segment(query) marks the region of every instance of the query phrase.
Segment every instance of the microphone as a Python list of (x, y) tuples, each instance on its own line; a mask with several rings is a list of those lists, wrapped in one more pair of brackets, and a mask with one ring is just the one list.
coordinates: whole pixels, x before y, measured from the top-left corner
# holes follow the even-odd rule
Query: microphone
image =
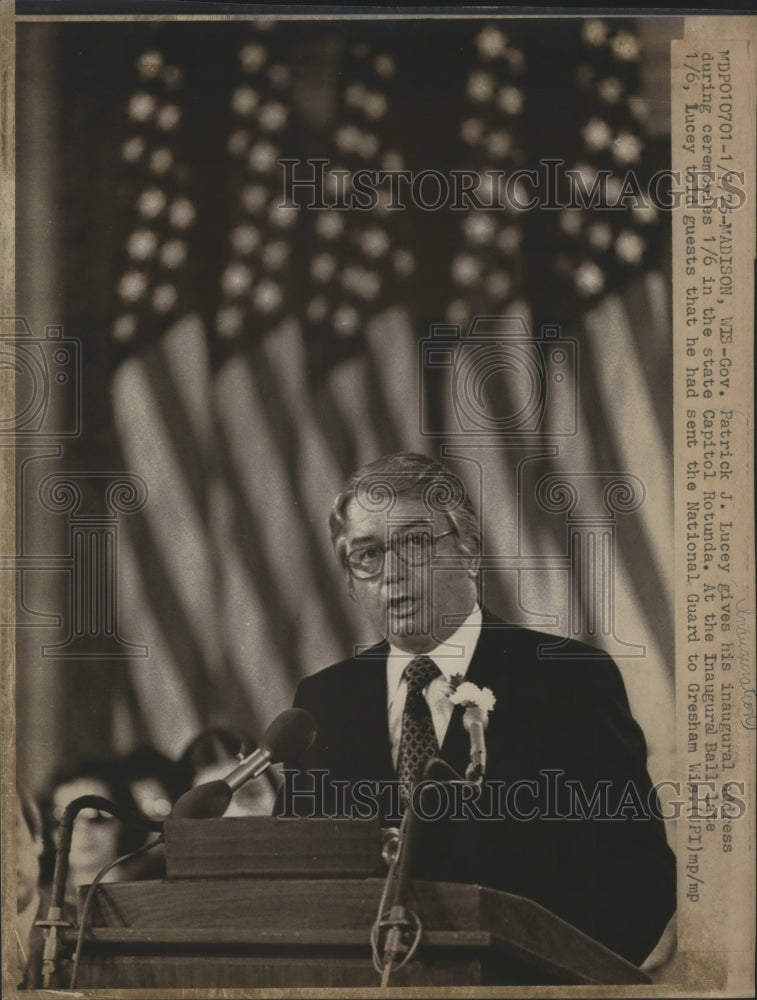
[(486, 769), (487, 755), (484, 736), (484, 732), (488, 724), (488, 712), (474, 705), (468, 705), (463, 714), (463, 725), (470, 738), (470, 761), (465, 773), (466, 780), (480, 782)]
[(34, 925), (43, 928), (44, 942), (42, 965), (42, 980), (44, 989), (50, 988), (56, 969), (58, 946), (58, 928), (70, 928), (70, 923), (64, 916), (64, 897), (69, 868), (69, 861), (75, 821), (79, 812), (85, 808), (92, 808), (107, 812), (126, 823), (134, 823), (156, 832), (163, 831), (163, 822), (150, 820), (99, 795), (84, 795), (72, 800), (64, 809), (56, 850), (54, 871), (47, 917), (36, 921)]
[(295, 708), (284, 711), (276, 717), (266, 730), (260, 746), (224, 778), (196, 786), (180, 797), (173, 809), (172, 818), (189, 818), (196, 819), (221, 817), (226, 810), (235, 791), (248, 781), (259, 777), (271, 764), (298, 758), (312, 746), (316, 736), (316, 725), (313, 716), (305, 710)]

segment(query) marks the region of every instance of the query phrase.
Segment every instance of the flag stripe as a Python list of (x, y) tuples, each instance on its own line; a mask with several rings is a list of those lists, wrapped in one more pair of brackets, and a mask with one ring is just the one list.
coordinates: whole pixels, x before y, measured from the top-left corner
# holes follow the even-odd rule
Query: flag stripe
[[(130, 673), (149, 729), (153, 737), (173, 744), (187, 724), (195, 730), (193, 723), (205, 720), (215, 701), (214, 686), (206, 669), (202, 652), (193, 641), (191, 632), (172, 587), (171, 577), (162, 564), (155, 548), (148, 523), (141, 514), (135, 514), (122, 534), (122, 561), (124, 565), (122, 593), (124, 618), (130, 631), (138, 627), (137, 634), (148, 643), (149, 660), (130, 662)], [(173, 705), (182, 723), (175, 734), (161, 732), (167, 709)]]

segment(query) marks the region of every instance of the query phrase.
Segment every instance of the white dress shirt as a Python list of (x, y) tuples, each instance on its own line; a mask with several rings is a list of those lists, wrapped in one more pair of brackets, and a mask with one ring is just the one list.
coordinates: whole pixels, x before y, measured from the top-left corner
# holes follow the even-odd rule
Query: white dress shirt
[[(449, 640), (426, 653), (437, 665), (442, 674), (429, 683), (423, 692), (429, 706), (438, 743), (441, 748), (454, 707), (447, 697), (451, 678), (456, 675), (466, 676), (482, 628), (482, 612), (477, 604), (474, 609)], [(406, 666), (417, 654), (405, 652), (391, 645), (387, 660), (388, 725), (391, 754), (396, 769), (401, 735), (402, 720), (407, 694), (407, 683), (404, 673)]]

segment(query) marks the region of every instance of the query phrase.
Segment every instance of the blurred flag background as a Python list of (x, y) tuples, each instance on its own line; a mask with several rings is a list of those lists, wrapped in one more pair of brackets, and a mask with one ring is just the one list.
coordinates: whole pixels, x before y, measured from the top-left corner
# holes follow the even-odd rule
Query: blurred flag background
[[(17, 311), (29, 317), (37, 337), (49, 323), (81, 341), (82, 433), (34, 452), (29, 484), (52, 472), (136, 472), (149, 488), (145, 507), (118, 520), (117, 629), (125, 641), (147, 645), (147, 656), (114, 658), (42, 655), (40, 649), (65, 637), (69, 579), (57, 569), (19, 575), (19, 608), (32, 616), (18, 635), (18, 759), (24, 780), (37, 787), (60, 757), (118, 754), (146, 742), (175, 757), (200, 728), (226, 723), (259, 733), (289, 703), (299, 678), (349, 654), (353, 643), (368, 641), (331, 551), (326, 522), (331, 502), (348, 472), (388, 451), (407, 449), (443, 455), (468, 484), (484, 519), (485, 603), (506, 618), (562, 635), (571, 630), (617, 654), (633, 708), (648, 737), (652, 777), (662, 778), (673, 747), (671, 343), (668, 282), (669, 218), (630, 196), (621, 211), (567, 207), (564, 176), (538, 210), (455, 206), (440, 186), (456, 170), (482, 175), (482, 203), (493, 171), (573, 169), (590, 189), (599, 171), (609, 171), (608, 198), (616, 200), (630, 171), (642, 189), (669, 161), (668, 44), (676, 22), (456, 20), (17, 25)], [(545, 509), (537, 485), (555, 474), (580, 485), (580, 514), (607, 517), (606, 486), (617, 473), (638, 477), (644, 503), (612, 518), (613, 548), (606, 563), (614, 634), (606, 635), (591, 608), (572, 605), (566, 510)], [(466, 332), (479, 316), (513, 317), (527, 361), (479, 370), (471, 359), (478, 340), (453, 339), (454, 365), (444, 367), (424, 345), (441, 324)], [(428, 172), (422, 185), (400, 197), (386, 184), (360, 207), (304, 209), (311, 196), (303, 185), (287, 200), (284, 180), (316, 177), (324, 160), (324, 202), (349, 202), (356, 170)], [(21, 491), (23, 545), (46, 556), (69, 551), (66, 516), (42, 511), (23, 473)], [(548, 369), (558, 349), (563, 365), (530, 425), (529, 359)]]

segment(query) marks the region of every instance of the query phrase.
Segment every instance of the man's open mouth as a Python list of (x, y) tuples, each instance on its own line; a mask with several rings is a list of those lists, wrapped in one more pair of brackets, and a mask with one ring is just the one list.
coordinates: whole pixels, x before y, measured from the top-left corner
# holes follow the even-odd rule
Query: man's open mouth
[(398, 617), (405, 617), (414, 613), (416, 605), (416, 599), (411, 596), (404, 595), (390, 598), (388, 603), (388, 607), (391, 614)]

